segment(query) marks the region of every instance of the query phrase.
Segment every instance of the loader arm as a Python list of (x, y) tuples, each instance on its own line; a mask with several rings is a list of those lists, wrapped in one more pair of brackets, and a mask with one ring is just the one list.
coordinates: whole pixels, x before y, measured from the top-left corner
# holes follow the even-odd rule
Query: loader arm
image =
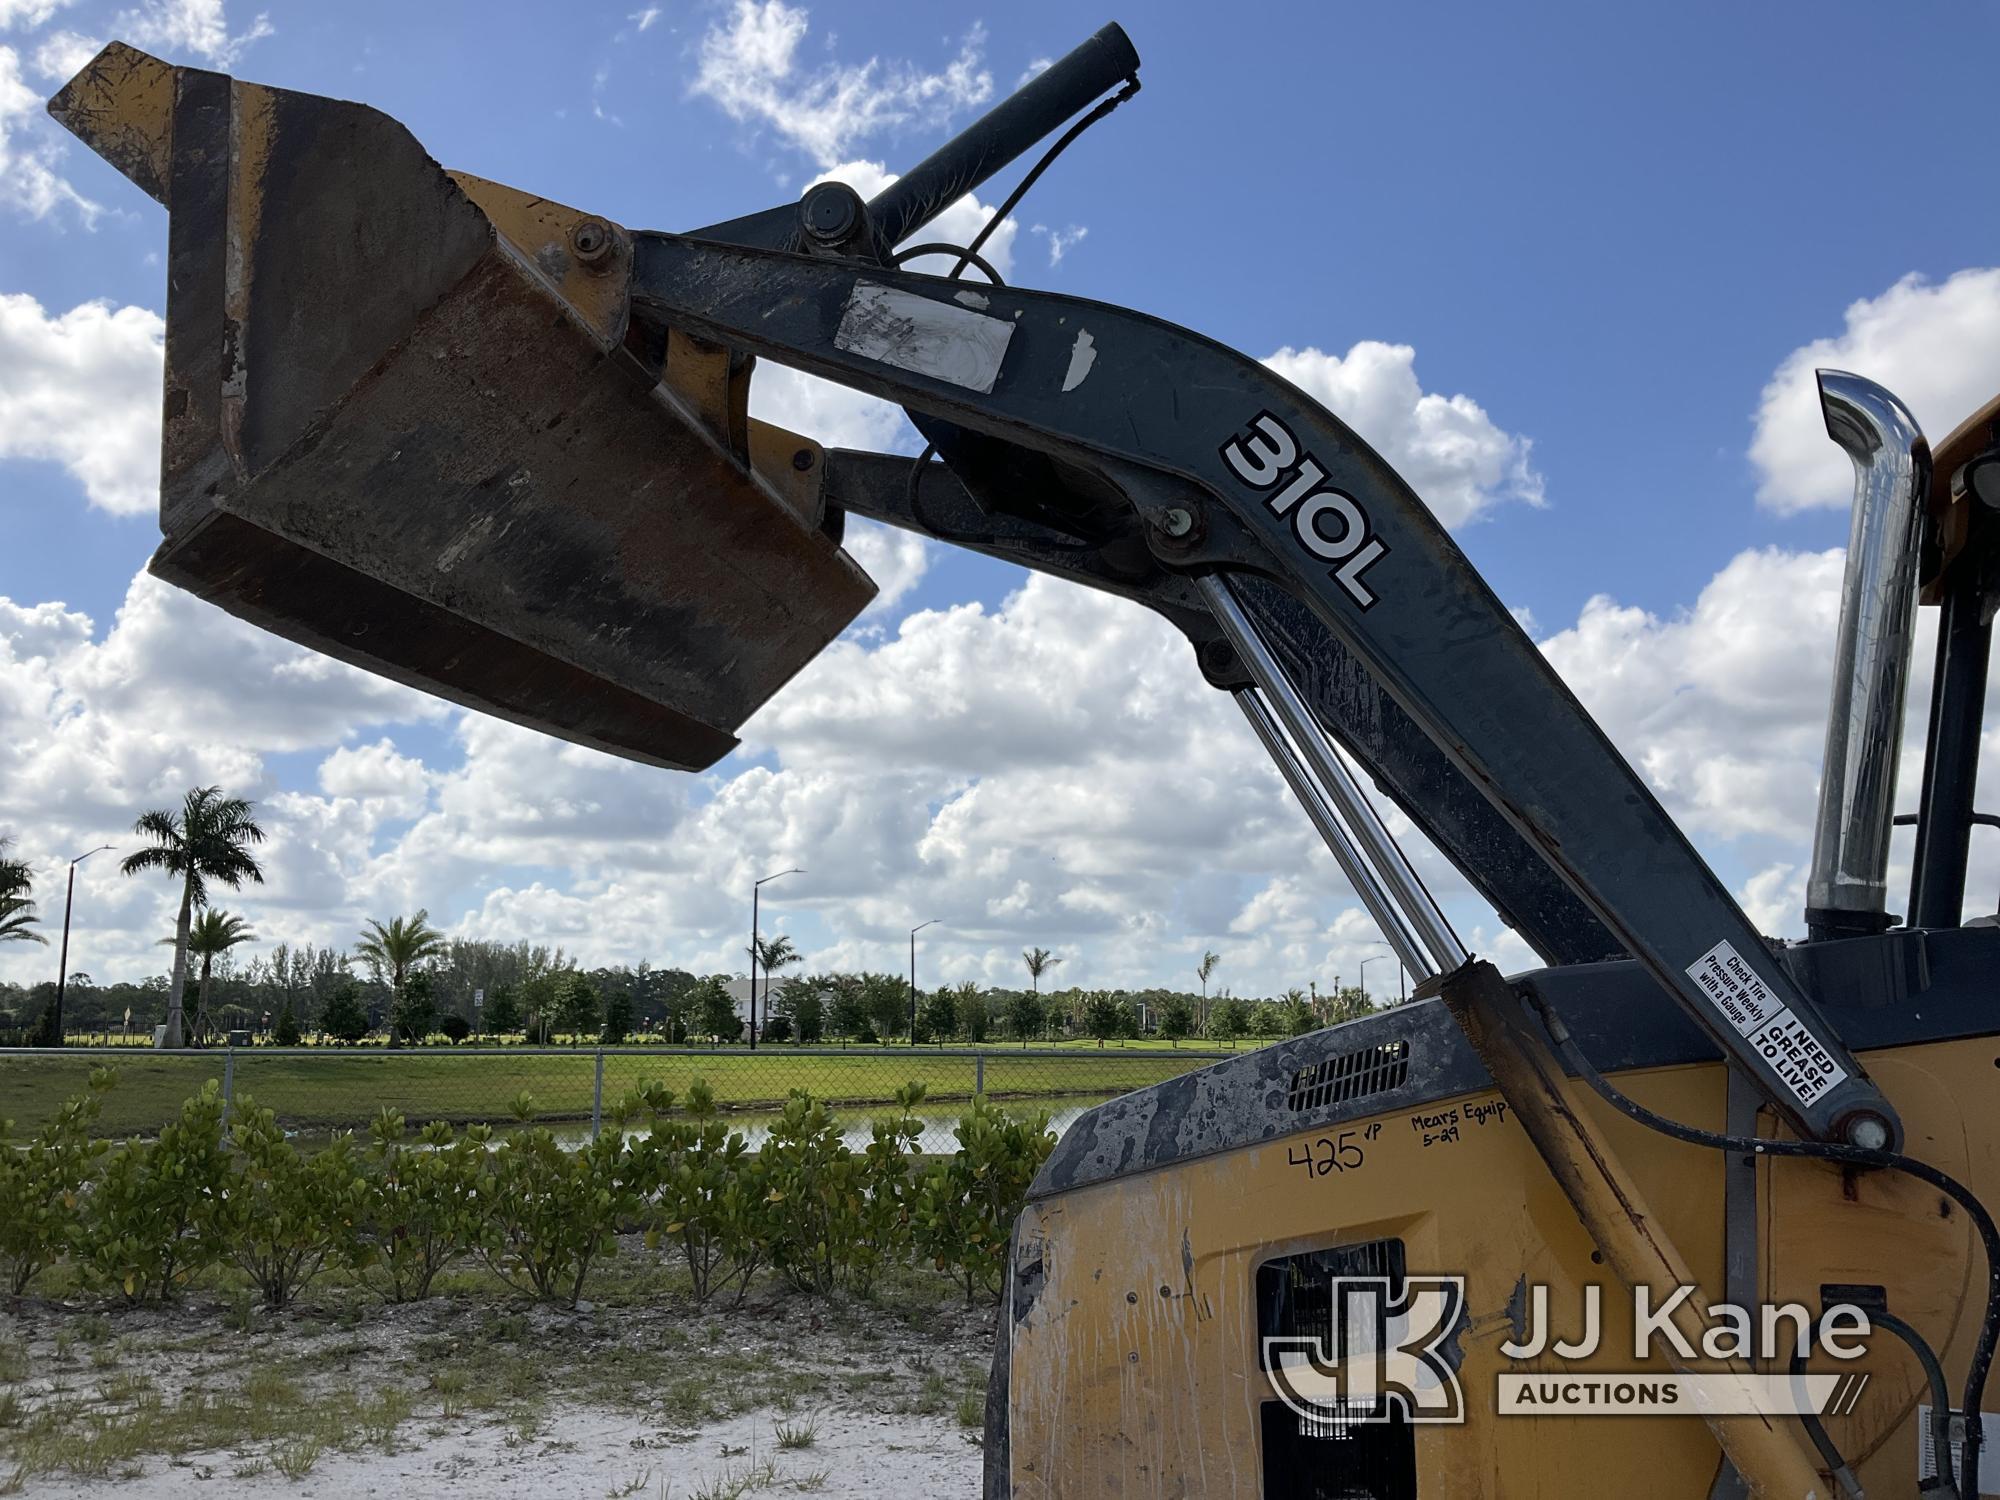
[(1349, 655), (1614, 937), (1759, 1085), (1796, 1128), (1817, 1139), (1894, 1140), (1895, 1114), (1684, 836), (1408, 485), (1343, 423), (1256, 361), (1190, 331), (1130, 310), (1044, 292), (962, 282), (835, 258), (791, 254), (666, 234), (635, 235), (631, 287), (634, 314), (824, 377), (1085, 475), (1133, 507), (1158, 565), (1181, 574), (1260, 575), (1307, 606)]

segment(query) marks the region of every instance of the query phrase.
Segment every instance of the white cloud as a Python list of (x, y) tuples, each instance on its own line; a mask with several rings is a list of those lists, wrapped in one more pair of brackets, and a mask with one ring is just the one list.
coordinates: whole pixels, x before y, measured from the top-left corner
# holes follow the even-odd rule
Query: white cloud
[(1328, 408), (1395, 467), (1445, 526), (1461, 526), (1502, 500), (1518, 500), (1534, 506), (1544, 503), (1542, 481), (1531, 465), (1531, 442), (1500, 429), (1477, 402), (1463, 394), (1448, 396), (1423, 391), (1414, 370), (1415, 350), (1409, 346), (1362, 340), (1343, 357), (1311, 348), (1283, 348), (1262, 362)]
[(1759, 475), (1758, 503), (1781, 515), (1819, 507), (1844, 509), (1850, 504), (1853, 480), (1850, 460), (1827, 439), (1813, 375), (1817, 368), (1842, 369), (1880, 383), (1903, 400), (1934, 444), (2000, 390), (2000, 268), (1966, 269), (1935, 285), (1912, 273), (1877, 297), (1858, 300), (1846, 309), (1844, 332), (1812, 341), (1785, 358), (1763, 391), (1749, 456)]
[(144, 308), (90, 302), (51, 317), (31, 295), (0, 293), (0, 459), (58, 462), (80, 482), (91, 505), (118, 514), (145, 514), (157, 508), (164, 322)]
[[(1742, 552), (1722, 569), (1689, 608), (1663, 618), (1600, 596), (1586, 604), (1576, 625), (1546, 640), (1542, 648), (1578, 696), (1712, 861), (1730, 857), (1752, 871), (1737, 892), (1749, 915), (1769, 933), (1796, 936), (1802, 929), (1804, 867), (1810, 854), (1844, 561), (1842, 550), (1798, 554), (1775, 548)], [(1898, 779), (1897, 810), (1914, 810), (1920, 779), (1935, 612), (1920, 611)], [(1967, 911), (1989, 908), (2000, 873), (2000, 841), (1975, 839)], [(1911, 849), (1907, 832), (1898, 832), (1890, 874), (1891, 911), (1901, 911)], [(2000, 729), (1988, 729), (1982, 754), (1981, 785), (2000, 777)], [(1999, 680), (1988, 697), (1987, 724), (2000, 724)]]
[(767, 360), (760, 362), (751, 379), (750, 414), (833, 447), (890, 450), (909, 447), (913, 433), (900, 407), (842, 385)]
[(879, 592), (860, 618), (864, 622), (891, 612), (926, 575), (937, 545), (918, 535), (849, 515), (843, 545), (876, 584)]
[(662, 14), (661, 6), (653, 5), (628, 15), (627, 19), (636, 24), (637, 30), (642, 33), (650, 29), (660, 18)]
[(56, 168), (64, 149), (53, 125), (43, 115), (43, 97), (23, 81), (20, 54), (12, 47), (0, 45), (0, 202), (32, 219), (45, 219), (66, 208), (89, 228), (103, 212), (102, 206), (80, 194)]
[(102, 44), (96, 40), (69, 30), (59, 30), (43, 39), (33, 55), (33, 67), (38, 75), (53, 85), (66, 83), (101, 50)]
[(0, 0), (0, 30), (34, 30), (47, 22), (59, 11), (74, 4), (76, 0)]
[[(326, 799), (278, 791), (264, 762), (267, 755), (338, 745), (364, 725), (441, 719), (448, 711), (436, 701), (292, 646), (143, 574), (134, 579), (114, 623), (101, 637), (88, 616), (53, 603), (25, 605), (0, 598), (0, 829), (18, 832), (24, 853), (45, 873), (81, 849), (108, 842), (129, 848), (131, 820), (144, 808), (173, 805), (193, 785), (218, 784), (261, 801), (270, 833), (267, 886), (231, 906), (266, 904), (294, 911), (283, 930), (258, 929), (266, 941), (340, 920), (349, 882), (366, 859), (375, 820), (412, 812), (412, 765), (384, 743), (329, 760)], [(95, 868), (89, 872), (95, 951), (87, 966), (101, 977), (158, 970), (152, 940), (171, 923), (166, 882), (122, 882)], [(0, 954), (0, 976), (40, 978), (32, 955)]]
[(245, 31), (231, 33), (227, 23), (224, 0), (143, 0), (142, 4), (119, 15), (113, 31), (137, 46), (172, 56), (189, 55), (223, 70), (231, 69), (251, 44), (276, 33), (267, 13), (258, 13)]
[(872, 58), (858, 65), (828, 63), (813, 69), (802, 65), (798, 53), (809, 29), (808, 11), (776, 0), (736, 0), (726, 21), (710, 27), (702, 39), (692, 92), (711, 99), (736, 120), (764, 124), (823, 166), (842, 161), (859, 142), (876, 133), (908, 124), (941, 122), (957, 110), (985, 102), (992, 94), (992, 77), (979, 64), (985, 33), (975, 25), (958, 54), (941, 72), (924, 72), (909, 64)]
[(1676, 815), (1692, 829), (1729, 839), (1758, 833), (1789, 840), (1809, 837), (1844, 562), (1841, 550), (1801, 554), (1769, 549), (1743, 552), (1731, 560), (1703, 590), (1691, 609), (1664, 619), (1600, 595), (1587, 603), (1575, 625), (1543, 642), (1544, 653)]
[(1796, 935), (1803, 926), (1802, 915), (1806, 898), (1806, 874), (1803, 866), (1788, 862), (1780, 862), (1769, 866), (1752, 876), (1737, 893), (1739, 903), (1754, 925), (1764, 933)]
[(1041, 224), (1034, 224), (1030, 232), (1046, 237), (1050, 266), (1054, 267), (1060, 263), (1068, 251), (1088, 236), (1088, 226), (1070, 225), (1065, 228), (1052, 230)]
[(369, 745), (337, 747), (320, 765), (318, 773), (320, 788), (330, 799), (348, 799), (364, 805), (373, 821), (414, 818), (427, 809), (432, 776), (420, 759), (398, 753), (392, 741), (385, 737)]

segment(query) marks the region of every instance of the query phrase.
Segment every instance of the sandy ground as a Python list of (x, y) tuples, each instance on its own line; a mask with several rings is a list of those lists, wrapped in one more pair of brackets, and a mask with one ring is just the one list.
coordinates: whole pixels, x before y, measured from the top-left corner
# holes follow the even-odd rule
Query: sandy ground
[(194, 1494), (241, 1500), (345, 1500), (349, 1497), (393, 1496), (401, 1500), (466, 1500), (470, 1497), (509, 1495), (524, 1500), (600, 1500), (617, 1495), (639, 1500), (684, 1500), (699, 1495), (783, 1496), (808, 1492), (834, 1500), (872, 1500), (876, 1497), (975, 1497), (979, 1491), (980, 1451), (953, 1418), (822, 1412), (816, 1443), (806, 1450), (778, 1451), (770, 1413), (756, 1413), (707, 1426), (695, 1437), (662, 1433), (646, 1422), (592, 1407), (561, 1407), (552, 1412), (549, 1438), (516, 1445), (505, 1423), (474, 1421), (438, 1437), (413, 1432), (392, 1452), (330, 1453), (308, 1475), (293, 1481), (268, 1470), (246, 1479), (231, 1472), (241, 1462), (226, 1451), (145, 1461), (142, 1475), (129, 1479), (31, 1478), (15, 1493), (38, 1500), (73, 1500), (110, 1496), (123, 1500), (174, 1500)]
[[(420, 1303), (391, 1307), (352, 1287), (325, 1292), (301, 1311), (274, 1314), (212, 1297), (173, 1307), (128, 1309), (85, 1300), (0, 1301), (0, 1495), (148, 1500), (395, 1496), (399, 1500), (505, 1496), (537, 1500), (735, 1500), (806, 1493), (832, 1497), (976, 1497), (981, 1469), (977, 1408), (993, 1317), (916, 1280), (866, 1301), (811, 1298), (765, 1284), (737, 1311), (701, 1311), (638, 1278), (572, 1313), (466, 1286)], [(780, 1447), (778, 1427), (812, 1430), (807, 1446)]]

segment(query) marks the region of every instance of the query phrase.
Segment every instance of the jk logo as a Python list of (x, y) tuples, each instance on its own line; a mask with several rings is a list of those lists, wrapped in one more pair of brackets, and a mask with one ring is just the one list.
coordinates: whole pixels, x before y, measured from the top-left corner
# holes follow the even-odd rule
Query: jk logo
[(1445, 1351), (1461, 1321), (1466, 1296), (1463, 1276), (1404, 1276), (1400, 1296), (1393, 1296), (1386, 1277), (1344, 1277), (1331, 1280), (1330, 1328), (1323, 1334), (1272, 1336), (1264, 1340), (1267, 1367), (1280, 1399), (1306, 1422), (1320, 1425), (1333, 1415), (1346, 1422), (1390, 1420), (1398, 1410), (1411, 1423), (1455, 1424), (1464, 1422), (1463, 1396), (1451, 1358)]

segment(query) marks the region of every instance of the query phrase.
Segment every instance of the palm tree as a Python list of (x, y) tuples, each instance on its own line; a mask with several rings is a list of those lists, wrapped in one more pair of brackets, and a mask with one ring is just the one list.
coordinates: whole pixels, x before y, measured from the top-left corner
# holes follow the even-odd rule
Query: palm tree
[[(205, 1034), (214, 960), (236, 946), (255, 940), (256, 936), (244, 919), (221, 909), (209, 907), (191, 922), (184, 940), (188, 954), (200, 957), (200, 963), (195, 1020), (191, 1031), (198, 1044)], [(177, 943), (176, 936), (159, 940), (163, 946)]]
[(788, 935), (778, 934), (768, 938), (759, 937), (752, 953), (763, 973), (761, 1023), (768, 1028), (770, 1008), (769, 986), (772, 972), (803, 962), (803, 955), (797, 951)]
[(1022, 955), (1026, 966), (1030, 974), (1032, 991), (1038, 995), (1040, 977), (1047, 971), (1063, 961), (1060, 957), (1052, 955), (1050, 951), (1039, 947), (1024, 951)]
[(446, 937), (428, 924), (428, 910), (420, 909), (411, 917), (394, 917), (386, 924), (372, 919), (355, 950), (356, 954), (370, 963), (377, 971), (388, 975), (394, 994), (401, 996), (409, 970), (415, 965), (444, 951), (447, 945)]
[(1205, 1030), (1207, 1024), (1208, 1012), (1207, 982), (1220, 962), (1220, 956), (1212, 951), (1205, 951), (1196, 969), (1202, 988), (1202, 1009), (1201, 1024)]
[(32, 872), (27, 862), (10, 858), (6, 852), (12, 842), (11, 837), (0, 835), (0, 942), (31, 941), (46, 944), (47, 937), (31, 929), (39, 919), (31, 894)]
[(121, 869), (129, 875), (156, 869), (181, 877), (182, 889), (175, 934), (176, 951), (162, 1045), (171, 1048), (183, 1045), (183, 997), (190, 926), (194, 908), (207, 906), (207, 882), (212, 879), (237, 890), (246, 879), (262, 884), (263, 871), (246, 846), (263, 842), (266, 834), (255, 820), (251, 802), (224, 796), (219, 786), (191, 789), (178, 813), (171, 810), (148, 810), (135, 821), (135, 832), (153, 843), (122, 860)]

